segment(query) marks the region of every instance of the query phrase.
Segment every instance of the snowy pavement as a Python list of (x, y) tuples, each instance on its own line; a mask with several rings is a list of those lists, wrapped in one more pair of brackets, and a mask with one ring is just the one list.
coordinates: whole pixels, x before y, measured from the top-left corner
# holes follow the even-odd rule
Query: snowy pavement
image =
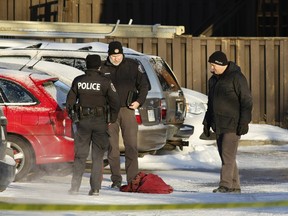
[[(176, 216), (205, 215), (209, 216), (218, 214), (225, 215), (258, 215), (262, 216), (279, 215), (288, 215), (288, 159), (287, 155), (288, 149), (288, 142), (281, 145), (271, 145), (239, 146), (238, 163), (241, 175), (242, 189), (242, 194), (215, 194), (211, 192), (218, 185), (220, 163), (215, 145), (203, 145), (195, 146), (189, 150), (168, 155), (155, 156), (149, 155), (145, 156), (139, 160), (141, 169), (149, 169), (149, 171), (159, 175), (165, 182), (174, 187), (174, 192), (170, 194), (151, 194), (125, 193), (110, 188), (110, 178), (109, 171), (105, 171), (102, 188), (98, 197), (87, 196), (89, 189), (89, 173), (85, 173), (79, 194), (74, 196), (66, 193), (70, 186), (71, 174), (67, 175), (55, 171), (41, 175), (29, 182), (13, 182), (8, 189), (0, 194), (0, 201), (1, 207), (0, 216), (19, 215), (57, 215), (62, 216), (103, 215), (124, 216), (169, 215)], [(7, 211), (7, 205), (24, 204), (28, 208), (36, 208), (36, 211), (23, 211), (23, 205), (21, 210)], [(61, 211), (54, 211), (60, 207)], [(63, 204), (68, 205), (64, 209)]]
[[(77, 216), (91, 215), (134, 216), (158, 215), (184, 216), (199, 215), (203, 216), (220, 215), (238, 216), (247, 215), (255, 216), (288, 215), (288, 130), (273, 126), (267, 125), (250, 124), (249, 133), (241, 138), (241, 143), (246, 145), (240, 145), (237, 159), (241, 177), (242, 194), (213, 194), (212, 190), (218, 186), (220, 164), (220, 160), (214, 141), (206, 141), (198, 139), (202, 131), (201, 123), (204, 115), (188, 116), (185, 123), (194, 123), (198, 126), (189, 140), (190, 145), (182, 151), (175, 151), (165, 155), (146, 155), (138, 160), (140, 169), (157, 174), (168, 184), (174, 188), (174, 192), (170, 194), (152, 194), (126, 193), (111, 189), (109, 170), (105, 171), (102, 188), (98, 197), (87, 196), (89, 189), (89, 173), (85, 173), (79, 194), (74, 196), (69, 195), (67, 191), (70, 187), (71, 175), (67, 170), (58, 171), (52, 168), (46, 169), (47, 173), (43, 172), (35, 176), (31, 177), (31, 181), (25, 182), (13, 182), (4, 192), (0, 193), (0, 216), (24, 216), (29, 215), (34, 216), (38, 215)], [(122, 168), (124, 168), (124, 160), (121, 161)]]

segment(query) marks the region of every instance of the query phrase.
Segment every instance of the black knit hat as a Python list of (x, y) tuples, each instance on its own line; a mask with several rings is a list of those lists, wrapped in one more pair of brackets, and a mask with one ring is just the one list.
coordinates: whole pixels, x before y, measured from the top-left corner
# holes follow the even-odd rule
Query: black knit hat
[(123, 54), (123, 49), (122, 44), (118, 41), (113, 41), (109, 43), (108, 54), (108, 55), (119, 54)]
[(215, 52), (211, 55), (210, 56), (208, 61), (209, 63), (213, 63), (219, 65), (224, 66), (228, 64), (228, 61), (226, 56), (225, 53), (224, 53), (220, 51), (217, 51)]
[(86, 68), (89, 69), (98, 69), (101, 65), (101, 59), (99, 55), (88, 55), (86, 58)]

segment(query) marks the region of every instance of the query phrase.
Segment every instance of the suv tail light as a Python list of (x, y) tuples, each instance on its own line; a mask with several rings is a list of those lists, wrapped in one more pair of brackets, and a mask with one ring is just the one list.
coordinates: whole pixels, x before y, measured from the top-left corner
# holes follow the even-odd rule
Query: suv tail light
[(167, 105), (165, 99), (162, 99), (161, 102), (161, 118), (162, 120), (166, 120), (167, 110)]
[(138, 109), (137, 110), (136, 108), (135, 113), (136, 120), (139, 125), (142, 124), (142, 121), (140, 113)]
[(55, 135), (64, 135), (64, 124), (65, 116), (63, 111), (61, 110), (55, 110), (57, 111), (53, 111), (49, 112), (49, 113), (51, 124), (55, 133)]

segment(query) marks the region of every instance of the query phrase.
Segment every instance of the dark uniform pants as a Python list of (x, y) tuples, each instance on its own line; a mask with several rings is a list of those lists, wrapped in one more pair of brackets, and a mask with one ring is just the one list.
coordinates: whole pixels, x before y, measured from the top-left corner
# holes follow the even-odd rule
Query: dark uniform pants
[(230, 188), (234, 188), (239, 189), (240, 187), (239, 171), (237, 166), (236, 157), (240, 136), (236, 135), (236, 133), (225, 133), (218, 136), (217, 137), (217, 142), (218, 150), (222, 163), (221, 171), (220, 176), (220, 181), (219, 186), (224, 186)]
[(85, 171), (86, 161), (89, 153), (91, 141), (92, 141), (92, 166), (90, 180), (90, 185), (92, 190), (101, 189), (103, 165), (103, 159), (105, 151), (107, 151), (109, 145), (109, 141), (107, 131), (107, 125), (106, 121), (104, 117), (98, 117), (92, 116), (80, 120), (75, 136), (74, 140), (75, 146), (75, 156), (74, 160), (73, 173), (71, 187), (75, 190), (79, 190), (84, 172)]
[(109, 137), (110, 144), (108, 152), (108, 157), (111, 173), (111, 178), (112, 182), (121, 182), (122, 180), (120, 165), (119, 137), (119, 129), (121, 128), (122, 135), (125, 148), (125, 167), (127, 182), (131, 182), (138, 173), (138, 153), (137, 142), (138, 128), (138, 124), (135, 117), (135, 111), (122, 106), (118, 115), (117, 121), (109, 126), (109, 130), (110, 138)]

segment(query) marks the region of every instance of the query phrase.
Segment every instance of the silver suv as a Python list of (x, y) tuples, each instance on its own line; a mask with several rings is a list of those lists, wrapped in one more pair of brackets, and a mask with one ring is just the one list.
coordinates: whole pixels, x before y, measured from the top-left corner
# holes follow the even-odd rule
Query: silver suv
[[(161, 58), (157, 56), (143, 54), (128, 48), (124, 48), (125, 57), (134, 59), (139, 62), (143, 69), (147, 74), (151, 85), (151, 89), (144, 104), (140, 109), (135, 111), (136, 118), (139, 124), (139, 152), (159, 150), (165, 146), (173, 149), (178, 145), (181, 149), (185, 146), (189, 146), (188, 139), (193, 133), (193, 126), (184, 124), (186, 112), (186, 101), (182, 90), (173, 72), (167, 63)], [(21, 58), (27, 67), (36, 67), (42, 61), (46, 61), (55, 62), (68, 65), (81, 70), (85, 69), (85, 59), (88, 54), (99, 54), (104, 61), (107, 57), (108, 44), (98, 42), (88, 43), (61, 43), (37, 41), (32, 46), (30, 40), (26, 47), (24, 43), (21, 48), (11, 48), (1, 50), (0, 61), (7, 61), (11, 58), (17, 58), (18, 63)], [(124, 150), (124, 146), (121, 141), (121, 149)], [(62, 76), (67, 76), (64, 71), (62, 71)], [(72, 82), (74, 77), (70, 77)], [(156, 141), (158, 144), (154, 145)]]

